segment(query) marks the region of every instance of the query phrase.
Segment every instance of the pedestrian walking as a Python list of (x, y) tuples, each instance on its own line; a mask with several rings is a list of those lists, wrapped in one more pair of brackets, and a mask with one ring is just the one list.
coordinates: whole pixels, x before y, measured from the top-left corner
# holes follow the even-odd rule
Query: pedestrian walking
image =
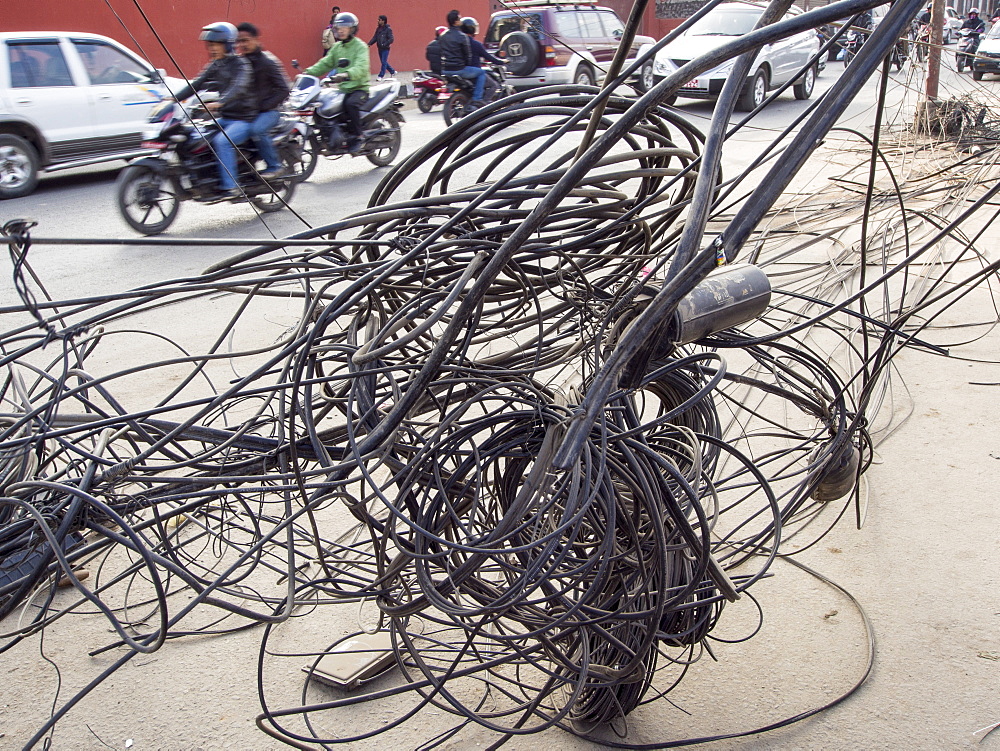
[(387, 72), (391, 75), (395, 76), (396, 70), (388, 63), (390, 48), (394, 41), (394, 36), (390, 26), (386, 15), (379, 15), (376, 29), (372, 38), (368, 44), (369, 46), (376, 45), (378, 52), (380, 63), (380, 70), (376, 79), (380, 81), (385, 77)]

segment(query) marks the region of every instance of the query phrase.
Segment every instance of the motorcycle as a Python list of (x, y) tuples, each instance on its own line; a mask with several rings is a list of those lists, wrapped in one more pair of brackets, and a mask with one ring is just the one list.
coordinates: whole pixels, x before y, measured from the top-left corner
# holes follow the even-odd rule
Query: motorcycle
[[(242, 195), (233, 197), (219, 187), (219, 165), (210, 141), (219, 131), (219, 126), (199, 106), (188, 112), (181, 103), (167, 99), (155, 106), (148, 117), (148, 128), (143, 132), (142, 147), (158, 153), (135, 160), (121, 172), (116, 182), (116, 199), (119, 210), (130, 227), (148, 236), (165, 231), (176, 218), (181, 200), (192, 200), (206, 203), (237, 202), (247, 200), (262, 212), (274, 212), (286, 206), (294, 192), (294, 181), (284, 177), (264, 181), (253, 166), (259, 162), (258, 150), (252, 140), (238, 147), (238, 184)], [(305, 128), (282, 118), (271, 135), (283, 164), (292, 165), (300, 161)], [(201, 101), (210, 100), (204, 94)]]
[(438, 104), (444, 104), (448, 98), (446, 82), (434, 73), (414, 69), (412, 85), (419, 110), (424, 113), (430, 112)]
[(981, 32), (970, 29), (963, 29), (959, 32), (960, 38), (957, 45), (956, 56), (956, 65), (959, 73), (963, 72), (967, 65), (971, 70), (974, 57), (979, 46)]
[[(367, 100), (361, 108), (362, 133), (360, 149), (353, 153), (348, 149), (347, 115), (343, 106), (345, 94), (330, 82), (308, 74), (301, 74), (296, 77), (291, 93), (285, 104), (285, 112), (309, 129), (300, 162), (293, 168), (292, 179), (297, 182), (307, 179), (315, 169), (318, 156), (337, 157), (345, 155), (364, 156), (376, 166), (387, 166), (397, 155), (401, 146), (400, 126), (404, 119), (400, 109), (403, 103), (399, 101), (400, 83), (393, 78), (371, 88)], [(298, 67), (297, 61), (292, 61), (293, 67)]]
[[(473, 81), (456, 75), (446, 75), (448, 97), (443, 110), (444, 119), (447, 125), (473, 111), (470, 106), (474, 87)], [(506, 69), (504, 65), (492, 64), (486, 70), (486, 75), (493, 79), (495, 86), (494, 93), (487, 103), (495, 101), (514, 93), (513, 87), (506, 83)]]
[(864, 43), (866, 35), (861, 31), (852, 28), (846, 32), (841, 41), (841, 45), (844, 49), (843, 60), (845, 66), (849, 64)]

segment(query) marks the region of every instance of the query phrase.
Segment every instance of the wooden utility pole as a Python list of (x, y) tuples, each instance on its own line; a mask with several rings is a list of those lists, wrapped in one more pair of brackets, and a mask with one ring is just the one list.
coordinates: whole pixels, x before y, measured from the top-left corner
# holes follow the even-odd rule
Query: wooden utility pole
[(928, 57), (928, 68), (925, 92), (927, 101), (936, 102), (938, 97), (941, 53), (943, 38), (943, 32), (945, 0), (933, 0), (931, 12), (931, 22), (930, 47)]
[(927, 73), (925, 87), (925, 99), (918, 104), (916, 116), (915, 128), (918, 133), (936, 134), (940, 132), (937, 114), (939, 103), (938, 96), (943, 32), (945, 0), (932, 0), (931, 10)]

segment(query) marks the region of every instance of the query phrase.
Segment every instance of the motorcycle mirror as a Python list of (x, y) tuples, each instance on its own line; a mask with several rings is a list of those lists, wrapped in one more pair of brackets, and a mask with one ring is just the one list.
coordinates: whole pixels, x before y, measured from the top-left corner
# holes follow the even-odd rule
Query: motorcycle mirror
[(294, 69), (298, 70), (300, 66), (299, 65), (299, 61), (296, 59), (292, 59), (291, 64)]
[(345, 68), (350, 66), (350, 60), (346, 58), (339, 58), (337, 65), (338, 68)]

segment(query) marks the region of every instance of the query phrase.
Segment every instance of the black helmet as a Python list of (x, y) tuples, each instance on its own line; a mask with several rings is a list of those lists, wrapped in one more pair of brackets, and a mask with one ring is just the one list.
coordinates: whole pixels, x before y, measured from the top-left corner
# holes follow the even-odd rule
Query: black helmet
[(463, 17), (460, 22), (460, 27), (463, 32), (469, 35), (475, 35), (478, 31), (478, 23), (476, 19), (472, 17)]
[(341, 12), (335, 16), (332, 26), (337, 27), (346, 26), (350, 27), (350, 34), (352, 37), (356, 35), (359, 27), (359, 20), (357, 16), (349, 12)]
[(227, 52), (233, 52), (235, 42), (238, 36), (236, 27), (232, 24), (228, 22), (216, 22), (203, 27), (199, 39), (202, 41), (221, 42), (225, 44)]

